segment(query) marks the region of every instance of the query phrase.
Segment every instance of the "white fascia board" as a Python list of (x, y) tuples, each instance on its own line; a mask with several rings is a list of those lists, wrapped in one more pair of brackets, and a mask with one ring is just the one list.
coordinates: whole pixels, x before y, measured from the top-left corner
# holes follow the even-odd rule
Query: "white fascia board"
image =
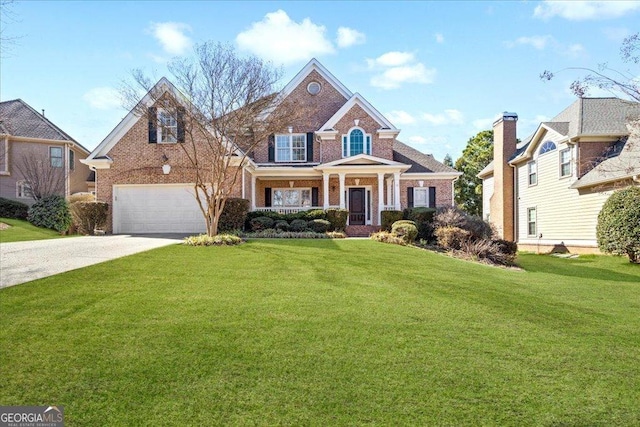
[(452, 179), (456, 179), (463, 174), (460, 172), (431, 172), (429, 173), (405, 173), (400, 176), (401, 180), (435, 180)]
[(365, 160), (376, 163), (379, 165), (404, 166), (405, 164), (391, 160), (381, 158), (365, 154), (359, 154), (359, 155), (343, 158), (330, 162), (324, 163), (317, 166), (323, 168), (327, 167), (340, 166), (368, 166), (371, 164), (353, 164), (352, 162), (361, 160)]
[(80, 162), (96, 169), (109, 169), (114, 160), (110, 159), (93, 159), (88, 158), (84, 159), (80, 159)]
[(333, 129), (337, 123), (353, 106), (358, 105), (365, 110), (365, 112), (380, 124), (382, 128), (389, 128), (381, 130), (388, 131), (393, 131), (400, 132), (397, 128), (376, 109), (358, 93), (355, 93), (324, 125), (319, 128), (319, 130), (328, 129)]
[(324, 173), (329, 173), (338, 174), (343, 173), (352, 175), (365, 174), (390, 173), (402, 173), (410, 168), (411, 165), (399, 164), (397, 165), (345, 165), (331, 166), (321, 165), (315, 168)]
[(335, 140), (339, 132), (335, 130), (324, 130), (322, 131), (316, 131), (315, 134), (319, 136), (320, 136), (321, 140)]
[(376, 132), (378, 135), (380, 139), (394, 139), (397, 137), (401, 130), (399, 129), (378, 129)]
[(262, 168), (258, 166), (255, 170), (251, 171), (251, 175), (258, 177), (268, 177), (272, 179), (288, 178), (293, 177), (321, 177), (321, 174), (312, 167), (307, 168), (295, 167), (264, 167)]

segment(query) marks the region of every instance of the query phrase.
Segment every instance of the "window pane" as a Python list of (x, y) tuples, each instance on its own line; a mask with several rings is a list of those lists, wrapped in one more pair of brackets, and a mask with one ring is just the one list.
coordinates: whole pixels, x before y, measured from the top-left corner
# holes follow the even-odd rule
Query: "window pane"
[(427, 189), (425, 188), (415, 188), (414, 191), (414, 206), (416, 207), (423, 206), (427, 206), (428, 200), (427, 193)]
[(284, 195), (284, 202), (285, 206), (289, 206), (294, 207), (300, 206), (300, 191), (298, 190), (285, 190)]
[(363, 153), (364, 147), (364, 137), (363, 132), (355, 128), (350, 135), (350, 154), (351, 156)]
[(291, 161), (291, 150), (290, 143), (291, 141), (289, 135), (276, 135), (276, 161)]
[(61, 168), (63, 165), (63, 152), (61, 147), (50, 147), (50, 155), (51, 167)]
[(306, 135), (292, 135), (292, 161), (306, 161)]
[(160, 142), (177, 142), (177, 118), (172, 114), (161, 109), (158, 113), (158, 117), (160, 136)]
[(312, 206), (311, 201), (311, 190), (307, 189), (308, 190), (301, 190), (301, 198), (302, 206), (304, 207), (308, 207)]
[(282, 190), (274, 190), (272, 196), (272, 206), (283, 206), (283, 197)]

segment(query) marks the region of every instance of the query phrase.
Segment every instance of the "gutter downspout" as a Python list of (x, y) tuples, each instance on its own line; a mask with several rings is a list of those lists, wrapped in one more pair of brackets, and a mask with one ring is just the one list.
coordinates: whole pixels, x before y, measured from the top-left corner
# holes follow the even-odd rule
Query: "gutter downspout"
[(513, 218), (514, 224), (513, 222), (514, 231), (513, 229), (514, 242), (517, 243), (519, 239), (519, 226), (518, 219), (519, 221), (518, 215), (519, 207), (518, 203), (519, 197), (517, 174), (517, 169), (514, 164), (508, 163), (513, 169), (514, 173), (513, 174), (513, 190), (514, 188), (513, 195)]
[(452, 188), (452, 207), (455, 207), (455, 183), (459, 178), (459, 176), (453, 179), (451, 184)]

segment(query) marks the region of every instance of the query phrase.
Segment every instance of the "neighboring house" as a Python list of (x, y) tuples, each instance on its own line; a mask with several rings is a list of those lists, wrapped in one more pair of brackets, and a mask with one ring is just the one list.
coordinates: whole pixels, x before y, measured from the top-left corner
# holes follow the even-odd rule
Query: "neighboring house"
[(483, 214), (496, 228), (503, 238), (517, 242), (520, 250), (550, 251), (597, 252), (596, 234), (597, 218), (603, 204), (615, 189), (640, 184), (640, 139), (637, 133), (631, 136), (627, 124), (640, 116), (640, 104), (613, 98), (581, 98), (548, 122), (542, 122), (534, 133), (516, 145), (516, 132), (517, 114), (505, 112), (494, 124), (494, 160), (477, 175), (483, 180)]
[(37, 164), (49, 173), (62, 176), (59, 193), (65, 197), (75, 193), (82, 193), (94, 190), (94, 182), (88, 182), (90, 171), (87, 165), (79, 162), (87, 157), (89, 151), (41, 114), (20, 99), (0, 102), (0, 197), (16, 200), (30, 205), (35, 202), (31, 194), (31, 187), (29, 181), (21, 172), (25, 168), (24, 164), (26, 160), (32, 165)]
[[(380, 227), (382, 210), (397, 210), (412, 206), (451, 206), (453, 202), (453, 183), (460, 173), (436, 160), (430, 155), (421, 153), (396, 139), (400, 131), (386, 118), (359, 94), (350, 91), (314, 58), (303, 68), (283, 90), (282, 94), (298, 102), (309, 113), (259, 145), (249, 155), (249, 161), (243, 165), (242, 182), (235, 188), (234, 196), (249, 199), (252, 210), (290, 212), (311, 209), (344, 208), (349, 210), (349, 225), (372, 230)], [(91, 154), (86, 161), (97, 173), (97, 198), (110, 204), (111, 221), (109, 231), (116, 233), (185, 232), (201, 232), (205, 230), (204, 220), (193, 196), (193, 180), (186, 165), (180, 145), (180, 122), (176, 113), (168, 114), (147, 95), (141, 102), (149, 108), (151, 119), (130, 112)], [(155, 86), (170, 93), (176, 88), (163, 78)], [(177, 127), (177, 132), (162, 132), (168, 126)]]

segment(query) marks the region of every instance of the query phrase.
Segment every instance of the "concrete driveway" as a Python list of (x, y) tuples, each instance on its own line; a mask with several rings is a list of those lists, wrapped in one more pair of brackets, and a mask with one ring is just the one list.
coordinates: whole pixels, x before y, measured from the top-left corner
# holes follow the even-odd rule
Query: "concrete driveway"
[(182, 242), (183, 235), (110, 235), (106, 236), (87, 236), (23, 242), (0, 243), (0, 288), (16, 285), (52, 275), (145, 251)]

